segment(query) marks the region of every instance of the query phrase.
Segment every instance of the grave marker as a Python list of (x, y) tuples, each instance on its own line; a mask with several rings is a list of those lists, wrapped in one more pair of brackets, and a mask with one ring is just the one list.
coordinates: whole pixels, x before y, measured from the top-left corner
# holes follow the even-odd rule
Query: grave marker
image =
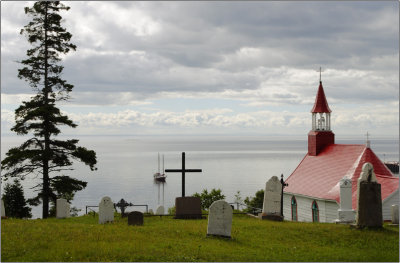
[(200, 197), (177, 197), (175, 200), (175, 204), (176, 210), (174, 219), (201, 219), (202, 217), (201, 205), (201, 201)]
[(382, 227), (383, 223), (382, 212), (381, 185), (377, 182), (373, 168), (372, 164), (368, 163), (365, 163), (362, 168), (362, 171), (358, 180), (357, 197), (357, 202), (358, 206), (357, 211), (356, 225), (359, 227)]
[(138, 211), (133, 211), (128, 214), (128, 225), (143, 225), (143, 213), (142, 213)]
[(231, 238), (232, 219), (233, 213), (232, 207), (224, 200), (220, 200), (213, 202), (209, 209), (208, 224), (207, 231), (207, 235), (218, 236), (227, 238)]
[(103, 224), (109, 222), (113, 222), (114, 220), (114, 205), (110, 197), (107, 196), (102, 198), (99, 204), (99, 224)]
[(352, 208), (352, 183), (351, 179), (347, 178), (342, 178), (340, 181), (340, 207), (338, 210), (338, 216), (339, 218), (334, 222), (339, 223), (353, 223), (355, 220), (355, 212)]
[(399, 206), (397, 205), (392, 205), (391, 208), (392, 208), (391, 212), (392, 224), (397, 224), (398, 226), (399, 222)]
[(66, 199), (57, 199), (56, 202), (56, 218), (66, 218), (70, 217), (70, 205)]
[(157, 207), (156, 212), (155, 214), (158, 215), (164, 215), (164, 209), (165, 211), (164, 206), (161, 205)]
[(268, 219), (278, 221), (282, 221), (283, 219), (281, 215), (281, 200), (282, 184), (278, 178), (277, 176), (272, 176), (267, 182), (265, 188), (264, 195), (263, 208), (262, 213), (260, 217), (263, 219)]

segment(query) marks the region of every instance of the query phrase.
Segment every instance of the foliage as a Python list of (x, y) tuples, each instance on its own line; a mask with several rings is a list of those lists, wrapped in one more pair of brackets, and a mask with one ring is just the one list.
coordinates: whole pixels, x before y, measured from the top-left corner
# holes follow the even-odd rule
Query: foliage
[(217, 189), (217, 190), (213, 188), (209, 194), (207, 189), (203, 189), (202, 193), (200, 194), (196, 192), (196, 193), (192, 195), (195, 197), (200, 197), (201, 201), (201, 205), (203, 210), (208, 210), (208, 209), (214, 201), (221, 200), (225, 198), (225, 194), (224, 196), (221, 192), (221, 189)]
[(263, 205), (264, 195), (264, 190), (262, 189), (255, 193), (255, 197), (246, 197), (244, 201), (244, 203), (248, 206), (250, 206), (246, 209), (244, 209), (248, 212), (252, 212), (254, 210), (251, 208), (258, 208), (262, 209)]
[(26, 201), (24, 197), (24, 193), (23, 188), (18, 179), (15, 179), (13, 184), (7, 183), (4, 188), (4, 192), (2, 196), (5, 208), (6, 216), (10, 217), (21, 218), (31, 218), (32, 216), (30, 207), (28, 207)]
[(361, 230), (353, 229), (346, 225), (321, 223), (279, 222), (260, 220), (243, 215), (233, 215), (231, 240), (206, 236), (208, 220), (177, 220), (170, 217), (144, 217), (144, 226), (129, 226), (126, 218), (115, 217), (115, 223), (103, 225), (98, 224), (98, 216), (90, 216), (71, 217), (66, 219), (30, 220), (13, 219), (1, 221), (2, 237), (1, 251), (2, 261), (25, 262), (138, 262), (179, 262), (189, 261), (212, 262), (334, 262), (377, 262), (397, 262), (399, 257), (399, 228), (385, 224), (382, 230), (365, 229)]
[(168, 209), (168, 214), (171, 215), (175, 215), (176, 209), (176, 207), (174, 206), (169, 208)]
[[(33, 136), (18, 147), (12, 148), (6, 153), (6, 158), (2, 160), (1, 165), (2, 171), (7, 171), (1, 176), (5, 180), (12, 177), (23, 179), (29, 175), (40, 176), (43, 180), (40, 191), (36, 199), (43, 199), (43, 218), (47, 218), (49, 211), (49, 203), (54, 197), (54, 185), (55, 179), (50, 177), (50, 173), (70, 170), (74, 159), (83, 162), (92, 170), (96, 170), (96, 153), (83, 147), (77, 146), (78, 139), (60, 140), (55, 137), (61, 133), (60, 126), (74, 128), (78, 126), (56, 107), (56, 102), (65, 101), (70, 98), (69, 94), (74, 87), (61, 77), (64, 67), (60, 64), (61, 58), (71, 51), (76, 50), (76, 46), (70, 42), (72, 35), (61, 26), (62, 17), (58, 15), (60, 11), (66, 11), (70, 8), (57, 1), (40, 1), (34, 3), (33, 7), (25, 7), (25, 13), (33, 18), (20, 32), (26, 36), (28, 41), (33, 47), (27, 50), (27, 58), (19, 62), (24, 66), (18, 72), (18, 77), (28, 82), (36, 93), (29, 101), (24, 101), (15, 111), (15, 118), (16, 124), (10, 129), (20, 135), (34, 134)], [(66, 194), (71, 193), (67, 181), (72, 182), (73, 179), (64, 177), (62, 187), (69, 188), (62, 191)]]

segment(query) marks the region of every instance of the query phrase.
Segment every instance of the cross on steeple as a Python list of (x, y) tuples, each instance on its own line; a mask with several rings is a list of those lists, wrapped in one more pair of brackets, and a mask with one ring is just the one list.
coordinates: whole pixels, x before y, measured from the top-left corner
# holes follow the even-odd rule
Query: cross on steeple
[(366, 143), (366, 147), (369, 148), (370, 148), (370, 142), (369, 137), (370, 135), (368, 131), (367, 130), (366, 136), (367, 138)]
[(318, 68), (320, 69), (316, 71), (320, 73), (320, 83), (321, 81), (321, 74), (323, 71), (321, 67)]

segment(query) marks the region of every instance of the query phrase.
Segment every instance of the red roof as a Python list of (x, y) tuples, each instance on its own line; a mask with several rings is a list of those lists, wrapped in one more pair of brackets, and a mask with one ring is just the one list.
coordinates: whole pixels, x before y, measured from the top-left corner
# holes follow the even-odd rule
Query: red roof
[(306, 155), (298, 166), (286, 181), (289, 185), (283, 190), (287, 193), (298, 194), (314, 198), (334, 200), (340, 204), (340, 190), (339, 181), (345, 176), (352, 180), (352, 197), (353, 209), (356, 209), (357, 189), (357, 181), (360, 175), (364, 162), (370, 162), (374, 167), (374, 171), (381, 186), (382, 201), (398, 189), (399, 183), (399, 178), (393, 176), (389, 169), (384, 165), (371, 149), (363, 145), (355, 145), (331, 144), (323, 149), (317, 156)]
[(313, 113), (330, 113), (331, 111), (329, 107), (327, 102), (322, 84), (322, 82), (321, 81), (317, 92), (317, 93), (314, 105), (311, 111)]

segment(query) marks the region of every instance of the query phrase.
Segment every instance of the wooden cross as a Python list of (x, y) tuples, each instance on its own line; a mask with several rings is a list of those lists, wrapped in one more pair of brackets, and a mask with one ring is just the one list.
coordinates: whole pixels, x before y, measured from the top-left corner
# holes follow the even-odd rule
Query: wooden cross
[(165, 172), (178, 172), (182, 173), (182, 197), (185, 197), (185, 173), (188, 172), (202, 172), (202, 169), (186, 169), (185, 166), (185, 152), (182, 152), (182, 169), (166, 169)]
[(283, 191), (285, 186), (288, 186), (288, 184), (284, 182), (283, 178), (283, 174), (281, 174), (281, 179), (280, 181), (282, 186), (281, 193), (281, 215), (283, 218)]

